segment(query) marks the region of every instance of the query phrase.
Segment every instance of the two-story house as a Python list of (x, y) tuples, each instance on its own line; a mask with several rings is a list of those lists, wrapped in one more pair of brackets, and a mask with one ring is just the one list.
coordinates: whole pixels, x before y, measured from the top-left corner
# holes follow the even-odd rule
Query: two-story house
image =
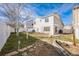
[(35, 32), (46, 33), (50, 35), (55, 35), (56, 34), (63, 33), (63, 27), (64, 25), (62, 21), (61, 22), (61, 18), (59, 14), (55, 13), (54, 13), (50, 15), (45, 17), (39, 17), (35, 19), (33, 27), (34, 27)]

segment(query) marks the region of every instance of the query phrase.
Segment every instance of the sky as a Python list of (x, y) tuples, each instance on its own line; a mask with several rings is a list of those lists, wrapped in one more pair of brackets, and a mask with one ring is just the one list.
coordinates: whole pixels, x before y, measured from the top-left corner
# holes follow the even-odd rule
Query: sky
[(56, 12), (60, 15), (62, 22), (63, 20), (64, 25), (68, 25), (72, 24), (72, 11), (74, 6), (79, 4), (73, 4), (69, 3), (71, 4), (65, 3), (42, 3), (44, 4), (38, 3), (40, 4), (27, 4), (29, 5), (29, 9), (30, 7), (33, 11), (34, 10), (35, 17), (36, 16), (47, 16), (54, 13), (55, 12)]
[[(62, 22), (63, 20), (64, 25), (70, 25), (72, 22), (72, 11), (74, 6), (79, 4), (75, 4), (71, 3), (70, 4), (66, 3), (30, 3), (32, 4), (28, 3), (30, 4), (25, 4), (24, 7), (30, 9), (32, 13), (32, 14), (34, 17), (43, 16), (47, 16), (54, 13), (55, 12), (56, 12), (60, 15)], [(1, 15), (1, 11), (0, 14), (1, 18), (3, 18)]]

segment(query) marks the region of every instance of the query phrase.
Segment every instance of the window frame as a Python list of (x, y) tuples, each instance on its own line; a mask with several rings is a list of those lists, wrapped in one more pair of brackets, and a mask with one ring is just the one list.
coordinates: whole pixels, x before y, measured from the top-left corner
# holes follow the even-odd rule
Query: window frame
[(45, 18), (45, 22), (49, 22), (49, 19), (47, 18)]
[(48, 27), (44, 27), (44, 31), (50, 31), (50, 26), (46, 26)]

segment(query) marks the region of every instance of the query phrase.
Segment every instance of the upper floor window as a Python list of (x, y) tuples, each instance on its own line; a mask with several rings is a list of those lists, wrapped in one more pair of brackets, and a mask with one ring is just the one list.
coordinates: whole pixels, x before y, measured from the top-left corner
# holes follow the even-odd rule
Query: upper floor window
[(45, 22), (49, 22), (49, 19), (47, 18), (45, 18)]

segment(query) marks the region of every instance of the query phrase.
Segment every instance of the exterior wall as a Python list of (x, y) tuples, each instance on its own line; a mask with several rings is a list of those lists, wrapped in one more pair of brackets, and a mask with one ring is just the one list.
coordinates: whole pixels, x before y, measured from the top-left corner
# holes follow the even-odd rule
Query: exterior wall
[(66, 25), (65, 27), (64, 25), (63, 32), (64, 33), (68, 34), (72, 33), (73, 29), (72, 31), (72, 26), (70, 26)]
[(54, 34), (58, 34), (61, 29), (63, 31), (64, 24), (62, 22), (59, 15), (58, 14), (54, 14), (54, 28), (57, 28), (57, 32), (53, 31), (56, 33)]
[[(34, 27), (33, 25), (35, 32), (41, 32), (41, 29), (40, 28), (42, 23), (39, 21), (42, 19), (38, 18), (36, 19), (35, 19), (34, 23)], [(40, 25), (40, 23), (41, 23), (41, 24)]]
[(4, 23), (0, 23), (0, 51), (6, 42), (8, 37), (9, 37), (10, 33), (11, 32), (15, 31), (13, 30), (14, 29)]
[(50, 16), (49, 18), (50, 20), (50, 24), (49, 22), (50, 26), (50, 35), (54, 35), (54, 16)]
[[(37, 18), (35, 21), (34, 28), (36, 32), (45, 33), (47, 33), (53, 35), (53, 15), (52, 17), (48, 17), (48, 20), (50, 21), (46, 22), (45, 23), (45, 18), (44, 18), (40, 19), (42, 18)], [(50, 27), (50, 31), (44, 31), (44, 27)]]
[[(59, 15), (55, 14), (58, 16), (53, 15), (42, 18), (37, 18), (35, 21), (34, 28), (36, 32), (47, 33), (50, 35), (52, 35), (56, 34), (55, 29), (56, 26), (57, 28), (57, 30), (63, 29), (63, 25), (60, 19)], [(50, 31), (44, 31), (44, 27), (50, 27)], [(49, 21), (50, 22), (45, 22), (46, 17)], [(57, 34), (58, 34), (58, 33), (57, 32)]]
[(24, 27), (24, 31), (28, 32), (32, 32), (34, 30), (33, 27), (34, 20), (30, 20), (26, 22), (25, 21)]
[(79, 39), (79, 6), (75, 6), (73, 12), (73, 26), (75, 30), (75, 33), (76, 39)]

